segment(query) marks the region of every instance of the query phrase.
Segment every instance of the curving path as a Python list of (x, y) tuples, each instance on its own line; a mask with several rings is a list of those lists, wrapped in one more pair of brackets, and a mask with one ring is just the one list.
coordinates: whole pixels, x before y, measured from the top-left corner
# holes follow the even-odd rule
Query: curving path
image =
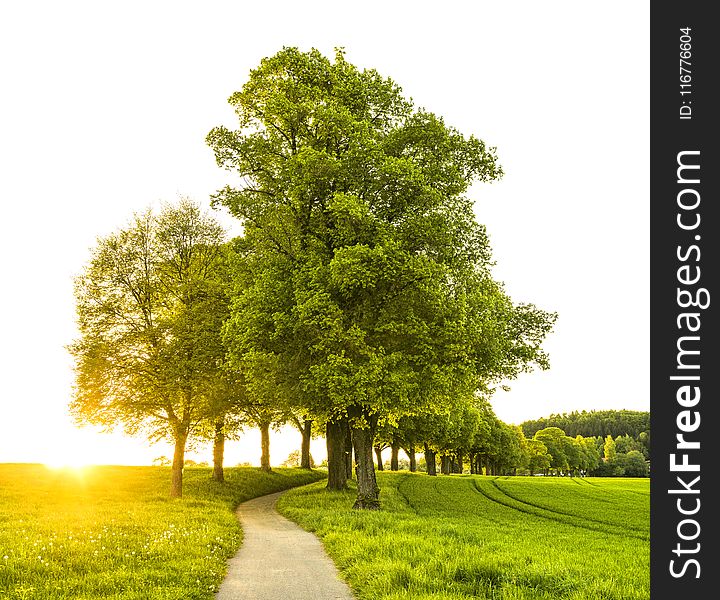
[(275, 504), (282, 492), (256, 498), (241, 504), (236, 513), (242, 524), (244, 537), (240, 550), (229, 562), (227, 575), (216, 596), (216, 600), (353, 600), (353, 596), (345, 583), (340, 580), (335, 566), (326, 554), (319, 540), (279, 514), (275, 509)]

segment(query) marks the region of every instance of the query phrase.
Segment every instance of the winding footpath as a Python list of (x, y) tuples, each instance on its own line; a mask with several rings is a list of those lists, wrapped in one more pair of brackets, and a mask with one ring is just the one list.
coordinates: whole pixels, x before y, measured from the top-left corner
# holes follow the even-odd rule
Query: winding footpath
[(242, 524), (244, 537), (240, 551), (229, 561), (228, 573), (216, 596), (216, 600), (353, 600), (353, 596), (346, 584), (340, 580), (337, 569), (325, 552), (319, 540), (279, 514), (275, 509), (275, 503), (282, 492), (256, 498), (241, 504), (236, 513)]

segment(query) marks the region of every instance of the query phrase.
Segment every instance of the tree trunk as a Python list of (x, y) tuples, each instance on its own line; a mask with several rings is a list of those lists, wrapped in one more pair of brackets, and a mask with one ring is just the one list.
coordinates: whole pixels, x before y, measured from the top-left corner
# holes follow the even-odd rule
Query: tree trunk
[(469, 452), (468, 460), (470, 468), (470, 474), (476, 474), (475, 461), (475, 454), (471, 452), (470, 454)]
[(457, 468), (457, 473), (462, 474), (464, 470), (463, 456), (463, 452), (459, 450), (458, 450), (456, 454)]
[(270, 459), (270, 423), (263, 423), (260, 425), (261, 437), (261, 469), (266, 472), (271, 472)]
[(427, 443), (424, 443), (424, 453), (425, 457), (427, 474), (431, 476), (437, 476), (436, 457), (435, 452), (430, 449)]
[(215, 422), (215, 432), (213, 446), (213, 470), (212, 479), (220, 483), (224, 482), (224, 470), (223, 466), (224, 458), (224, 446), (225, 442), (224, 427), (224, 418), (220, 417)]
[(375, 446), (374, 450), (376, 455), (377, 463), (377, 470), (379, 471), (383, 471), (384, 469), (382, 458), (382, 448), (379, 446)]
[(312, 468), (310, 452), (310, 445), (312, 434), (312, 420), (305, 419), (303, 424), (302, 435), (301, 449), (300, 464), (300, 468), (306, 469), (310, 469)]
[(410, 472), (416, 472), (417, 470), (416, 453), (415, 448), (416, 447), (412, 446), (405, 450), (409, 459), (409, 468)]
[(379, 488), (376, 481), (373, 457), (373, 441), (376, 422), (376, 417), (369, 417), (370, 426), (362, 429), (353, 427), (352, 432), (353, 445), (355, 449), (357, 466), (356, 470), (358, 495), (353, 508), (376, 510), (380, 508), (379, 493)]
[(184, 458), (187, 434), (181, 434), (175, 433), (175, 440), (173, 460), (171, 471), (171, 489), (170, 496), (176, 498), (182, 497), (183, 489), (183, 478)]
[(441, 457), (441, 474), (445, 475), (449, 475), (451, 471), (451, 461), (449, 456), (442, 454)]
[(342, 490), (347, 489), (347, 479), (345, 455), (345, 428), (342, 422), (328, 422), (326, 425), (326, 437), (328, 469), (328, 481), (326, 487), (329, 490)]
[(352, 435), (348, 421), (344, 419), (343, 424), (345, 435), (345, 446), (344, 450), (346, 470), (346, 476), (347, 480), (352, 480), (353, 474), (353, 446)]
[(399, 452), (400, 448), (399, 444), (393, 442), (391, 445), (391, 452), (390, 471), (399, 471)]

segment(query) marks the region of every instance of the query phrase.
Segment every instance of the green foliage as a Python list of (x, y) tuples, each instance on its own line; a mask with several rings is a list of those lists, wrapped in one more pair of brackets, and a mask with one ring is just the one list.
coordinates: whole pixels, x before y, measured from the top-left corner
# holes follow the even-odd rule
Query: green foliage
[(535, 433), (533, 441), (542, 443), (545, 450), (534, 448), (527, 450), (534, 454), (539, 451), (539, 455), (535, 460), (549, 463), (545, 470), (549, 468), (554, 469), (556, 473), (585, 474), (591, 472), (596, 475), (601, 475), (596, 470), (601, 459), (596, 438), (585, 438), (579, 435), (574, 438), (565, 435), (564, 431), (556, 427), (548, 427)]
[(585, 437), (604, 437), (611, 434), (613, 438), (624, 435), (637, 439), (644, 433), (648, 438), (650, 429), (650, 412), (623, 410), (605, 410), (603, 411), (576, 411), (565, 414), (554, 414), (549, 417), (535, 420), (528, 420), (521, 424), (526, 436), (531, 437), (539, 430), (549, 427), (559, 427), (569, 436), (574, 437), (578, 435)]
[(594, 470), (600, 462), (601, 458), (595, 438), (584, 438), (578, 434), (575, 439), (579, 449), (579, 457), (578, 468), (587, 473), (587, 472)]
[(189, 200), (181, 200), (177, 206), (165, 206), (158, 216), (148, 212), (136, 215), (127, 227), (98, 241), (87, 267), (77, 280), (75, 291), (80, 338), (69, 347), (76, 364), (76, 387), (71, 409), (77, 420), (112, 428), (121, 424), (130, 434), (145, 430), (152, 439), (187, 435), (210, 411), (210, 400), (220, 374), (219, 370), (224, 352), (218, 333), (227, 313), (226, 285), (213, 275), (221, 268), (223, 229)]
[(71, 411), (78, 422), (97, 424), (109, 429), (120, 426), (130, 433), (144, 432), (151, 441), (167, 437), (175, 442), (172, 496), (181, 496), (183, 457), (188, 438), (195, 434), (207, 434), (210, 421), (231, 411), (239, 386), (224, 370), (226, 348), (222, 344), (221, 329), (228, 314), (228, 282), (223, 228), (190, 200), (183, 199), (176, 205), (166, 205), (157, 216), (150, 211), (136, 215), (128, 226), (98, 241), (85, 270), (76, 280), (75, 293), (80, 337), (68, 348), (75, 359), (76, 381)]
[(305, 470), (276, 469), (271, 475), (249, 468), (226, 468), (226, 484), (212, 482), (209, 468), (194, 467), (186, 470), (184, 500), (169, 500), (165, 493), (169, 469), (161, 467), (94, 467), (76, 471), (71, 469), (55, 471), (40, 465), (0, 465), (0, 598), (11, 600), (40, 600), (120, 598), (129, 600), (212, 599), (226, 572), (226, 563), (241, 544), (242, 532), (231, 509), (244, 500), (322, 479), (322, 474)]
[(494, 150), (472, 136), (466, 137), (432, 114), (414, 107), (392, 80), (349, 64), (339, 49), (332, 61), (315, 50), (305, 53), (286, 47), (253, 70), (244, 86), (229, 99), (238, 117), (238, 129), (214, 128), (207, 137), (219, 165), (240, 175), (242, 186), (220, 190), (214, 198), (243, 222), (244, 236), (238, 242), (237, 287), (230, 319), (225, 330), (233, 365), (242, 370), (258, 356), (274, 367), (267, 372), (282, 396), (319, 419), (351, 418), (354, 428), (370, 427), (378, 418), (444, 412), (459, 398), (461, 402), (494, 381), (512, 377), (534, 366), (547, 367), (547, 358), (540, 346), (555, 317), (530, 305), (514, 305), (490, 274), (491, 256), (485, 229), (476, 223), (471, 201), (464, 195), (472, 181), (493, 181), (502, 175)]
[(612, 436), (608, 435), (605, 439), (603, 450), (603, 456), (605, 461), (610, 462), (614, 461), (617, 453), (615, 441), (613, 440)]
[(547, 449), (547, 451), (551, 458), (550, 463), (551, 468), (559, 470), (567, 470), (569, 466), (567, 450), (569, 445), (565, 442), (566, 435), (564, 431), (556, 427), (549, 427), (539, 431), (535, 434), (534, 439), (543, 443)]
[(473, 598), (521, 598), (525, 600), (620, 600), (645, 600), (649, 593), (649, 488), (648, 481), (554, 478), (429, 477), (425, 475), (378, 473), (383, 490), (383, 511), (358, 512), (348, 508), (353, 491), (327, 492), (318, 485), (291, 491), (279, 500), (279, 511), (317, 534), (358, 597), (368, 600), (459, 600)]
[(550, 468), (551, 464), (551, 457), (548, 453), (547, 447), (540, 440), (534, 439), (529, 439), (526, 444), (528, 460), (527, 467), (531, 474), (544, 471)]
[(637, 450), (632, 450), (626, 453), (616, 452), (612, 458), (600, 461), (596, 468), (590, 470), (593, 476), (606, 477), (649, 477), (649, 468), (648, 463), (643, 453)]
[[(574, 412), (523, 423), (522, 427), (526, 434), (532, 432), (536, 435), (545, 428), (556, 427), (576, 436), (576, 441), (580, 444), (577, 468), (596, 476), (605, 477), (633, 476), (644, 477), (650, 475), (646, 461), (650, 455), (650, 413), (644, 412), (622, 410), (620, 411), (608, 411)], [(626, 470), (627, 457), (632, 453), (630, 470)], [(639, 452), (643, 459), (641, 463), (634, 452)]]
[(618, 454), (618, 459), (621, 463), (623, 468), (623, 472), (626, 477), (647, 477), (649, 473), (648, 467), (644, 456), (639, 450), (631, 450), (630, 452), (623, 454)]

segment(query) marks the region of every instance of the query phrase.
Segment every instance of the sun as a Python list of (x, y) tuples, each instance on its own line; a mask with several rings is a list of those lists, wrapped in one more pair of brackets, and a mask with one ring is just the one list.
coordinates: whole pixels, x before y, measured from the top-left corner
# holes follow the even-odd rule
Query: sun
[(77, 449), (73, 448), (66, 448), (54, 452), (53, 456), (43, 461), (44, 465), (51, 469), (70, 469), (79, 470), (94, 464), (91, 457)]

